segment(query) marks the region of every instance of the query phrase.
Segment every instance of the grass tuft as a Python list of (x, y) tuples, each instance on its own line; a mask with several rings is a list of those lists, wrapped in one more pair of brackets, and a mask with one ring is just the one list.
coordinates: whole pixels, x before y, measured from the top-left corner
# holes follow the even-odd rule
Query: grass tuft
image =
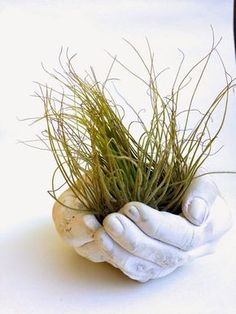
[[(69, 186), (88, 212), (94, 214), (101, 222), (107, 214), (118, 211), (128, 201), (140, 201), (156, 209), (162, 210), (177, 214), (181, 213), (181, 204), (185, 191), (189, 186), (197, 170), (212, 153), (213, 144), (222, 128), (224, 122), (228, 104), (229, 91), (234, 85), (234, 80), (228, 74), (217, 50), (218, 43), (214, 44), (214, 37), (212, 46), (209, 52), (182, 76), (182, 69), (184, 61), (184, 54), (181, 61), (170, 92), (169, 97), (162, 97), (159, 91), (157, 81), (158, 76), (154, 66), (154, 55), (147, 41), (149, 60), (148, 65), (135, 46), (127, 42), (138, 56), (146, 71), (148, 79), (141, 78), (119, 60), (114, 58), (105, 81), (102, 83), (98, 81), (93, 70), (83, 80), (73, 68), (74, 56), (70, 57), (66, 53), (66, 61), (62, 62), (62, 50), (59, 57), (60, 70), (51, 72), (45, 70), (58, 84), (63, 87), (63, 91), (51, 88), (40, 83), (37, 95), (44, 104), (44, 116), (37, 119), (46, 121), (46, 130), (40, 139), (52, 153), (57, 165), (52, 178), (52, 188), (49, 192), (54, 199), (59, 201), (57, 195), (60, 188), (56, 187), (55, 179), (58, 172), (62, 175), (65, 184)], [(138, 79), (147, 87), (152, 115), (151, 122), (147, 125), (142, 121), (140, 113), (136, 113), (139, 124), (142, 128), (142, 133), (138, 139), (133, 136), (131, 130), (132, 122), (126, 128), (124, 124), (125, 108), (117, 104), (108, 89), (108, 84), (111, 80), (110, 76), (114, 64), (118, 64)], [(193, 103), (203, 76), (213, 53), (218, 56), (224, 71), (226, 84), (203, 113), (199, 113), (200, 117), (193, 127), (190, 123), (191, 117), (198, 110), (193, 108)], [(178, 105), (180, 96), (184, 89), (189, 87), (191, 73), (199, 71), (187, 109), (181, 112)], [(216, 110), (220, 105), (222, 109), (221, 119), (213, 133), (209, 131), (209, 125)], [(180, 127), (178, 121), (179, 116), (184, 116), (184, 122)]]

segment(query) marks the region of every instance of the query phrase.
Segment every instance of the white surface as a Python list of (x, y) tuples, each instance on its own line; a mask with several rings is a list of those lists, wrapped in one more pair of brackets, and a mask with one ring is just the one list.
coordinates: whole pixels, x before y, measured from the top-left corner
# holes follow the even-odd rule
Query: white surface
[[(57, 57), (61, 46), (70, 47), (71, 53), (78, 52), (78, 61), (82, 73), (92, 64), (97, 72), (104, 76), (111, 61), (105, 53), (104, 49), (122, 57), (126, 64), (132, 64), (134, 57), (120, 38), (125, 37), (136, 44), (142, 51), (147, 36), (158, 56), (162, 69), (169, 65), (175, 65), (179, 55), (176, 48), (182, 48), (190, 60), (198, 60), (200, 56), (208, 51), (211, 43), (210, 24), (214, 26), (216, 37), (224, 36), (220, 50), (229, 72), (235, 75), (235, 70), (232, 31), (232, 1), (118, 1), (102, 1), (0, 1), (0, 36), (1, 40), (0, 61), (1, 104), (0, 127), (1, 161), (0, 165), (1, 181), (0, 231), (1, 235), (0, 266), (0, 313), (86, 313), (172, 313), (210, 314), (234, 313), (236, 306), (236, 242), (235, 229), (230, 231), (224, 238), (216, 254), (201, 259), (165, 278), (144, 284), (139, 284), (128, 279), (117, 270), (106, 264), (93, 264), (79, 257), (59, 240), (51, 221), (51, 208), (53, 202), (46, 193), (50, 186), (51, 175), (54, 168), (54, 162), (48, 153), (35, 150), (16, 144), (16, 139), (32, 139), (39, 129), (27, 127), (25, 123), (18, 122), (16, 118), (36, 116), (41, 112), (40, 104), (29, 96), (36, 88), (32, 81), (46, 81), (47, 79), (40, 66), (41, 61), (49, 67), (57, 66)], [(210, 161), (210, 168), (217, 170), (236, 170), (235, 157), (236, 148), (235, 137), (235, 96), (232, 96), (227, 120), (219, 141), (224, 144), (224, 149)], [(235, 217), (236, 185), (236, 177), (223, 175), (215, 178), (231, 206)], [(212, 67), (210, 73), (211, 79), (204, 90), (205, 97), (219, 84), (219, 74)], [(135, 85), (129, 97), (132, 101), (140, 98)], [(120, 83), (127, 97), (127, 89)]]

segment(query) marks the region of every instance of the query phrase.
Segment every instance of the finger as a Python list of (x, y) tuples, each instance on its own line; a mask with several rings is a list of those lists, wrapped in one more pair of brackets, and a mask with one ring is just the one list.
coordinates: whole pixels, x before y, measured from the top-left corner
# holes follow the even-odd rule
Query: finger
[(201, 244), (201, 232), (197, 229), (199, 229), (184, 218), (180, 216), (165, 212), (161, 212), (146, 205), (142, 203), (138, 202), (130, 202), (125, 205), (119, 212), (125, 215), (130, 219), (146, 234), (150, 237), (163, 242), (171, 245), (183, 250), (188, 250)]
[(222, 197), (218, 196), (212, 206), (208, 217), (206, 221), (203, 225), (199, 226), (192, 225), (191, 223), (182, 217), (165, 212), (160, 212), (144, 204), (137, 202), (129, 202), (119, 211), (135, 222), (138, 227), (149, 236), (153, 238), (177, 247), (183, 250), (187, 250), (188, 251), (192, 249), (205, 244), (205, 243), (213, 241), (219, 238), (232, 227), (233, 221), (231, 213), (227, 204)]
[(133, 279), (141, 282), (145, 282), (151, 279), (159, 278), (173, 271), (176, 268), (163, 268), (158, 265), (154, 263), (133, 255), (124, 249), (119, 245), (105, 232), (103, 228), (100, 228), (95, 234), (95, 240), (99, 247), (106, 256), (106, 260), (115, 267), (120, 269), (124, 274)]
[(91, 242), (87, 243), (82, 246), (78, 247), (75, 247), (75, 250), (79, 255), (84, 257), (91, 261), (96, 262), (103, 262), (106, 260), (104, 255), (98, 247), (94, 240)]
[(97, 229), (101, 227), (100, 223), (97, 220), (94, 215), (87, 214), (80, 211), (70, 209), (67, 206), (74, 208), (81, 208), (81, 204), (71, 191), (72, 190), (68, 190), (63, 193), (58, 200), (66, 206), (64, 206), (57, 202), (54, 204), (53, 211), (53, 219), (57, 230), (60, 235), (69, 245), (73, 246), (78, 247), (87, 243), (93, 241), (93, 237), (94, 233)]
[(111, 238), (127, 251), (134, 255), (142, 258), (157, 264), (162, 267), (168, 267), (175, 268), (179, 266), (184, 264), (188, 259), (188, 255), (183, 251), (173, 246), (152, 238), (147, 235), (141, 230), (129, 219), (123, 215), (119, 213), (112, 213), (105, 218), (103, 222), (104, 228)]
[(216, 185), (209, 175), (206, 175), (199, 177), (196, 176), (206, 173), (203, 169), (199, 169), (189, 187), (184, 196), (182, 206), (182, 210), (185, 217), (191, 222), (196, 225), (201, 225), (206, 220), (209, 215), (209, 211), (216, 198), (219, 193), (219, 191)]

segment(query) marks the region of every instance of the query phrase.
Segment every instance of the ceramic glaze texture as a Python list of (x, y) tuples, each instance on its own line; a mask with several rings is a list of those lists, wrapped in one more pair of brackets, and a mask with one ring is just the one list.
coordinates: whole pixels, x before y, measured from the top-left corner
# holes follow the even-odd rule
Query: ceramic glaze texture
[[(132, 202), (128, 203), (116, 213), (109, 214), (104, 220), (102, 226), (93, 215), (89, 215), (83, 212), (83, 206), (68, 188), (61, 196), (59, 201), (72, 208), (80, 208), (81, 211), (72, 210), (56, 202), (53, 209), (53, 217), (57, 231), (64, 240), (75, 249), (78, 254), (94, 262), (107, 262), (119, 269), (130, 278), (142, 282), (168, 275), (177, 268), (197, 258), (214, 252), (217, 241), (232, 225), (232, 219), (228, 208), (218, 189), (210, 177), (206, 175), (194, 179), (186, 193), (184, 198), (182, 215), (176, 215), (166, 212), (161, 212), (139, 202)], [(202, 169), (197, 174), (202, 174)]]

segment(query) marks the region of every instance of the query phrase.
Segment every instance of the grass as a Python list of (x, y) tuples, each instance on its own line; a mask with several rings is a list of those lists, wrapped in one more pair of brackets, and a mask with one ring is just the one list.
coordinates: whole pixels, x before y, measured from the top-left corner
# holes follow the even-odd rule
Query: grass
[[(51, 72), (45, 70), (59, 86), (63, 86), (63, 90), (51, 88), (43, 84), (39, 84), (39, 90), (36, 94), (41, 100), (44, 106), (44, 116), (36, 120), (44, 120), (46, 124), (43, 141), (53, 154), (57, 166), (52, 177), (52, 188), (49, 192), (52, 197), (59, 202), (57, 194), (65, 184), (69, 186), (88, 212), (95, 214), (100, 222), (107, 214), (118, 211), (128, 201), (140, 201), (154, 208), (177, 214), (181, 213), (181, 205), (184, 194), (198, 169), (212, 153), (213, 144), (221, 130), (224, 124), (228, 103), (229, 91), (234, 85), (234, 81), (228, 74), (217, 50), (219, 42), (215, 44), (214, 39), (209, 52), (183, 75), (184, 54), (181, 61), (168, 97), (163, 97), (158, 88), (158, 76), (154, 64), (154, 55), (147, 41), (149, 63), (147, 63), (133, 44), (128, 43), (139, 58), (145, 69), (148, 79), (138, 76), (119, 60), (114, 58), (104, 82), (100, 82), (92, 69), (85, 79), (81, 78), (75, 70), (73, 64), (75, 56), (70, 57), (67, 52), (65, 62), (62, 61), (62, 51), (59, 58), (60, 70)], [(126, 126), (124, 122), (125, 108), (116, 102), (108, 87), (112, 70), (114, 64), (118, 64), (137, 79), (141, 81), (148, 90), (150, 105), (148, 109), (152, 112), (151, 122), (147, 125), (141, 120), (141, 115), (132, 108), (138, 122), (142, 129), (141, 135), (137, 138), (131, 133), (131, 127), (135, 120)], [(198, 110), (192, 107), (201, 82), (213, 53), (217, 55), (225, 75), (225, 85), (219, 92), (211, 103), (192, 126), (190, 121), (193, 114)], [(179, 99), (183, 90), (189, 87), (191, 73), (199, 72), (194, 85), (187, 109), (181, 112), (179, 108)], [(222, 110), (221, 120), (214, 131), (210, 132), (209, 125), (218, 107)], [(58, 171), (62, 175), (64, 182), (62, 186), (57, 187), (56, 180)], [(184, 116), (184, 123), (179, 127), (178, 119), (180, 115)]]

